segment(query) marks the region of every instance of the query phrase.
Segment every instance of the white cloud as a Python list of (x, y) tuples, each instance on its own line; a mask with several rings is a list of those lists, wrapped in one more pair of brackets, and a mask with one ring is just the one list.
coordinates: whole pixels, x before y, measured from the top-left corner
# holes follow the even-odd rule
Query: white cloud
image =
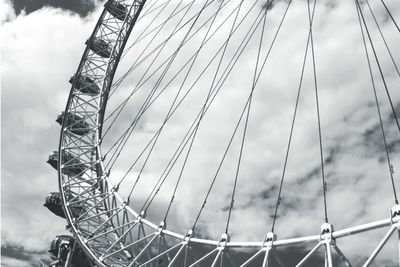
[[(21, 14), (2, 25), (2, 130), (2, 219), (2, 239), (12, 244), (22, 246), (27, 250), (47, 249), (55, 235), (64, 233), (65, 220), (58, 218), (41, 205), (49, 192), (58, 190), (56, 172), (46, 163), (47, 157), (51, 151), (56, 150), (58, 143), (59, 127), (55, 120), (58, 113), (64, 109), (69, 89), (69, 76), (75, 71), (85, 40), (90, 34), (91, 27), (96, 18), (97, 14), (84, 19), (58, 9), (44, 8), (27, 15)], [(12, 10), (10, 4), (3, 1), (2, 5), (8, 7), (0, 10)]]
[(2, 24), (7, 21), (9, 21), (15, 19), (16, 16), (14, 11), (12, 7), (12, 4), (10, 0), (1, 0), (0, 3), (0, 24)]
[(4, 257), (2, 257), (1, 262), (2, 262), (2, 266), (7, 267), (28, 267), (32, 266), (31, 263), (24, 261), (12, 258)]

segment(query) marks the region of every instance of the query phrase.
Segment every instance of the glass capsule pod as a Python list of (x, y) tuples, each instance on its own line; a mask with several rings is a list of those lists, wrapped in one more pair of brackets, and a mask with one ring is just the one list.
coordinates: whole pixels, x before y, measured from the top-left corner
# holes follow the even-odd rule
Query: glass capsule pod
[(89, 260), (86, 256), (83, 251), (73, 237), (68, 235), (61, 235), (56, 237), (51, 243), (50, 248), (48, 251), (53, 256), (50, 258), (55, 258), (59, 260), (60, 263), (65, 263), (69, 252), (75, 244), (74, 252), (73, 250), (71, 263), (75, 266), (83, 267), (90, 266)]
[[(69, 131), (75, 134), (82, 136), (90, 132), (91, 128), (89, 124), (82, 118), (75, 114), (69, 113), (67, 113), (67, 126), (66, 126)], [(62, 125), (63, 121), (65, 112), (63, 112), (57, 117), (56, 122)]]
[(56, 259), (52, 257), (50, 258), (43, 258), (39, 260), (39, 267), (49, 267), (54, 266), (52, 267), (57, 267), (59, 266), (53, 264), (55, 264), (54, 262), (58, 259)]
[(69, 81), (72, 85), (75, 80), (75, 85), (74, 87), (80, 92), (84, 94), (91, 95), (97, 95), (100, 93), (100, 89), (98, 85), (96, 84), (94, 80), (84, 75), (80, 75), (76, 80), (75, 75), (73, 75), (70, 79)]
[(113, 16), (117, 19), (123, 21), (125, 18), (128, 12), (128, 8), (124, 5), (115, 0), (110, 0), (104, 5), (106, 10)]
[(61, 196), (59, 192), (52, 192), (46, 197), (45, 202), (43, 205), (44, 206), (50, 210), (51, 212), (60, 217), (65, 218), (66, 218), (64, 211), (62, 207), (61, 198)]
[(100, 56), (104, 58), (109, 58), (111, 55), (112, 50), (112, 46), (106, 41), (102, 39), (95, 37), (91, 42), (87, 41), (86, 44), (90, 43), (89, 44), (89, 48), (95, 53)]
[[(62, 172), (67, 175), (70, 176), (82, 175), (89, 167), (85, 164), (80, 161), (79, 159), (64, 151), (63, 154), (63, 164), (65, 164), (62, 169)], [(53, 168), (57, 169), (59, 158), (59, 156), (58, 151), (54, 151), (49, 157), (47, 163), (51, 165)]]
[[(47, 208), (54, 214), (65, 219), (66, 217), (62, 205), (62, 198), (60, 193), (58, 192), (52, 192), (46, 197), (44, 205), (43, 206)], [(70, 207), (71, 212), (74, 217), (77, 217), (85, 211), (84, 207), (80, 205), (74, 205)]]

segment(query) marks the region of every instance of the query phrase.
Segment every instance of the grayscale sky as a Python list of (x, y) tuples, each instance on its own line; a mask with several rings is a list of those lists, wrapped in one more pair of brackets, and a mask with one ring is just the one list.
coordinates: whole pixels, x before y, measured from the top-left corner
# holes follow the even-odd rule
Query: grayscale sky
[[(0, 0), (1, 68), (1, 238), (2, 267), (22, 267), (35, 265), (46, 252), (54, 236), (66, 233), (64, 220), (55, 216), (42, 206), (47, 193), (58, 190), (56, 171), (46, 164), (47, 156), (58, 147), (59, 127), (55, 120), (60, 111), (64, 109), (70, 87), (68, 80), (77, 67), (87, 39), (91, 32), (101, 11), (102, 1), (90, 0), (41, 1), (31, 0)], [(328, 208), (331, 222), (339, 229), (386, 218), (393, 203), (393, 199), (381, 133), (360, 35), (352, 1), (327, 0), (321, 2), (316, 15), (319, 23), (315, 26), (323, 140), (328, 191)], [(308, 25), (303, 13), (304, 1), (296, 1), (292, 12), (259, 86), (267, 90), (258, 90), (252, 112), (248, 138), (231, 225), (232, 239), (260, 241), (269, 228), (277, 193), (290, 126), (302, 57), (305, 45), (305, 28), (298, 30), (297, 25)], [(316, 234), (323, 220), (319, 155), (311, 68), (308, 68), (307, 76), (286, 177), (280, 216), (277, 225), (278, 238)], [(223, 94), (223, 101), (218, 102), (202, 131), (195, 146), (197, 153), (187, 171), (195, 178), (182, 181), (171, 221), (174, 227), (185, 229), (191, 224), (210, 181), (203, 173), (214, 170), (224, 148), (239, 111), (228, 112), (241, 104), (248, 91), (240, 91), (251, 78), (255, 57), (245, 57), (227, 86), (232, 89)], [(217, 192), (212, 197), (200, 221), (200, 226), (204, 234), (216, 238), (222, 233), (233, 180), (223, 180), (231, 175), (227, 166), (216, 184)], [(153, 160), (154, 169), (146, 171), (140, 185), (145, 189), (137, 193), (138, 200), (144, 198), (159, 168), (158, 163), (167, 159), (177, 132), (185, 126), (187, 117), (197, 110), (196, 101), (203, 94), (193, 94), (190, 104), (171, 123), (165, 142), (158, 148), (160, 152)], [(378, 91), (396, 185), (400, 188), (400, 134), (396, 128), (383, 87), (379, 84)], [(372, 251), (385, 232), (381, 230), (363, 235), (355, 236), (339, 244), (352, 261), (360, 264), (368, 251)], [(378, 48), (396, 112), (400, 117), (400, 78), (385, 51), (376, 28), (371, 34), (379, 44)], [(374, 6), (396, 63), (400, 64), (399, 52), (400, 36), (377, 1)], [(138, 133), (139, 141), (144, 140), (156, 127), (154, 122), (163, 117), (161, 111), (168, 106), (172, 93), (158, 103), (160, 109), (150, 110)], [(395, 266), (396, 245), (393, 241), (382, 253), (375, 266)], [(395, 18), (400, 22), (400, 1), (387, 0)], [(123, 168), (131, 156), (127, 154), (121, 161), (121, 168), (112, 172), (116, 177), (123, 174)], [(129, 77), (121, 87), (121, 92), (128, 90), (137, 77)], [(169, 192), (161, 192), (155, 204), (168, 201)], [(272, 10), (282, 11), (285, 1), (276, 1)], [(124, 59), (121, 63), (121, 72), (129, 68), (130, 62)], [(256, 52), (257, 41), (249, 44), (250, 54)], [(213, 49), (211, 44), (210, 53), (199, 58), (200, 63), (206, 62)], [(128, 114), (120, 120), (121, 130), (129, 120)], [(229, 162), (236, 162), (237, 145)], [(147, 19), (138, 24), (138, 30), (146, 27)], [(306, 253), (300, 249), (295, 251), (293, 258)], [(131, 183), (138, 170), (126, 179)], [(135, 57), (135, 49), (126, 55)], [(176, 64), (184, 62), (184, 57), (178, 59)], [(271, 20), (277, 25), (278, 15)], [(123, 98), (126, 94), (122, 93), (117, 97)], [(265, 38), (272, 37), (270, 31)], [(154, 213), (163, 210), (159, 207)]]
[(26, 14), (29, 14), (46, 6), (51, 7), (57, 8), (61, 8), (72, 13), (76, 13), (82, 16), (86, 16), (89, 12), (93, 11), (96, 6), (95, 1), (89, 0), (71, 0), (67, 1), (63, 0), (34, 0), (36, 1), (28, 0), (12, 0), (12, 5), (17, 15), (21, 14), (22, 11)]

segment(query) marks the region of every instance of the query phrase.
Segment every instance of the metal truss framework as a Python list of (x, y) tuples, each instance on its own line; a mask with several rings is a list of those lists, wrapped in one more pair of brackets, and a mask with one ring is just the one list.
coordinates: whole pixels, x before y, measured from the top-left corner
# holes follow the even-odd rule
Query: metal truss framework
[[(119, 197), (117, 188), (110, 184), (108, 175), (105, 171), (100, 147), (103, 118), (114, 74), (130, 33), (144, 5), (147, 0), (119, 0), (108, 2), (89, 40), (77, 71), (72, 80), (72, 87), (63, 118), (59, 150), (58, 172), (64, 208), (70, 228), (82, 247), (98, 266), (155, 266), (161, 262), (166, 266), (222, 266), (223, 261), (233, 261), (228, 252), (238, 249), (249, 248), (257, 251), (242, 263), (232, 263), (232, 266), (249, 266), (259, 257), (263, 258), (262, 267), (269, 266), (272, 259), (284, 266), (275, 248), (296, 244), (314, 242), (315, 246), (296, 266), (303, 266), (320, 248), (325, 250), (325, 266), (333, 267), (332, 254), (336, 252), (347, 266), (352, 266), (334, 241), (339, 238), (383, 227), (391, 227), (386, 235), (369, 257), (364, 266), (369, 266), (392, 234), (396, 231), (400, 234), (400, 205), (392, 207), (390, 218), (367, 224), (337, 231), (329, 224), (323, 224), (320, 233), (316, 235), (282, 240), (278, 240), (274, 233), (267, 234), (263, 242), (231, 242), (228, 234), (223, 234), (220, 240), (194, 239), (192, 230), (182, 235), (169, 230), (164, 223), (157, 225), (147, 220), (144, 213), (139, 213), (131, 209), (128, 203)], [(203, 254), (199, 258), (193, 245), (204, 245)]]

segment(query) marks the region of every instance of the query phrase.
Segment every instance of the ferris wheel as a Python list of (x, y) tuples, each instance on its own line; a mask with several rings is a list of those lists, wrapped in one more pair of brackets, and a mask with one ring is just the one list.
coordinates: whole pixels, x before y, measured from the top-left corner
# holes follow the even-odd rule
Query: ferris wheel
[[(395, 50), (399, 47), (400, 30), (389, 4), (382, 1), (344, 1), (335, 7), (323, 1), (221, 0), (108, 0), (90, 37), (76, 72), (70, 79), (72, 86), (65, 109), (57, 118), (61, 128), (59, 149), (50, 156), (48, 163), (58, 170), (60, 191), (49, 195), (45, 205), (57, 215), (65, 217), (73, 237), (62, 236), (53, 242), (51, 250), (57, 259), (53, 266), (85, 265), (100, 266), (320, 266), (373, 266), (375, 259), (396, 231), (400, 234), (400, 206), (397, 199), (396, 180), (393, 166), (399, 158), (398, 151), (390, 146), (400, 139), (399, 112), (398, 108), (400, 76)], [(333, 170), (327, 149), (336, 135), (347, 136), (358, 132), (344, 133), (324, 128), (327, 117), (334, 123), (338, 121), (339, 103), (325, 103), (330, 94), (335, 97), (347, 87), (345, 100), (351, 99), (346, 94), (354, 93), (358, 103), (347, 101), (362, 113), (364, 103), (373, 106), (373, 120), (380, 138), (377, 166), (383, 166), (381, 171), (361, 170), (379, 176), (384, 200), (378, 206), (390, 215), (364, 222), (346, 220), (346, 213), (357, 213), (358, 203), (338, 203), (328, 187), (335, 183), (356, 187), (362, 183), (350, 177), (340, 180)], [(362, 262), (353, 262), (342, 249), (350, 236), (359, 236), (377, 229), (386, 229), (380, 240), (369, 240), (375, 249), (366, 251)], [(347, 47), (355, 58), (342, 58), (353, 66), (340, 65), (336, 56), (326, 56), (325, 52), (335, 52), (331, 43), (348, 30), (353, 34), (345, 37), (358, 45)], [(324, 31), (338, 29), (324, 24), (335, 17), (330, 11), (345, 8), (342, 25), (348, 22), (348, 27), (328, 36)], [(361, 85), (354, 85), (357, 74), (342, 74), (346, 67), (358, 74), (358, 68), (363, 70)], [(342, 148), (350, 153), (363, 154), (362, 145), (357, 144), (357, 151), (351, 146)], [(289, 255), (300, 248), (305, 253), (290, 259)], [(334, 70), (319, 68), (322, 61), (328, 62)], [(374, 155), (365, 155), (365, 161), (373, 162)], [(355, 173), (347, 168), (344, 172), (350, 176)], [(300, 210), (305, 206), (313, 207), (309, 210)], [(331, 78), (324, 82), (323, 75)]]

